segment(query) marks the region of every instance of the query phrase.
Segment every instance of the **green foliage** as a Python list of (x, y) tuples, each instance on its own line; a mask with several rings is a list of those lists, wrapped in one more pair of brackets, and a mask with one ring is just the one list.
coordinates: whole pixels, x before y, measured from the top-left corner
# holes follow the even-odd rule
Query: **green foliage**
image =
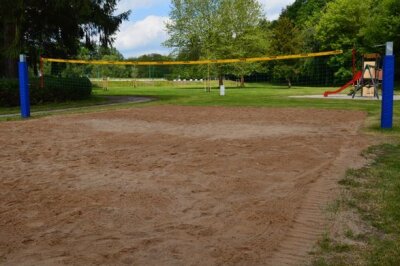
[[(382, 0), (380, 1), (373, 1), (371, 8), (371, 16), (368, 18), (366, 26), (361, 30), (361, 34), (363, 34), (367, 41), (367, 45), (372, 46), (383, 43), (389, 41), (393, 41), (398, 44), (400, 41), (400, 2), (396, 0)], [(400, 51), (400, 46), (396, 46), (396, 51)]]
[(216, 48), (216, 41), (218, 34), (217, 15), (218, 13), (220, 1), (216, 0), (202, 0), (198, 1), (180, 0), (172, 0), (171, 3), (170, 22), (168, 22), (166, 26), (169, 34), (169, 39), (164, 43), (168, 47), (176, 48), (175, 53), (187, 57), (186, 59), (196, 60), (203, 57), (207, 58), (211, 56), (211, 52)]
[[(172, 3), (172, 9), (170, 15), (171, 20), (167, 25), (167, 29), (170, 37), (165, 43), (165, 45), (175, 49), (178, 59), (188, 60), (236, 58), (253, 57), (265, 54), (268, 41), (265, 34), (261, 29), (262, 17), (261, 7), (258, 1), (254, 0), (203, 0), (199, 1), (181, 0), (174, 0)], [(219, 76), (226, 74), (232, 74), (242, 76), (249, 74), (260, 66), (257, 64), (230, 64), (228, 65), (218, 65), (213, 71), (217, 72)], [(205, 71), (206, 69), (200, 67), (198, 70)]]
[(79, 100), (88, 99), (91, 95), (92, 89), (92, 85), (89, 79), (84, 77), (72, 77), (68, 78), (52, 77), (45, 77), (44, 82), (44, 88), (40, 88), (39, 83), (40, 85), (40, 80), (32, 80), (30, 90), (31, 88), (31, 101), (34, 105), (36, 103), (47, 102), (59, 102), (75, 100)]
[[(215, 51), (217, 58), (240, 58), (257, 57), (265, 55), (269, 45), (267, 32), (263, 31), (261, 27), (262, 17), (261, 7), (258, 1), (240, 0), (228, 0), (224, 1), (221, 1), (220, 12), (220, 23), (222, 26), (219, 32), (219, 44)], [(232, 74), (241, 77), (252, 73), (261, 68), (261, 64), (257, 63), (238, 63), (224, 66), (220, 69), (225, 74)]]
[[(356, 234), (348, 229), (342, 233), (344, 233), (343, 237), (348, 238), (354, 244), (346, 247), (348, 241), (338, 240), (333, 240), (328, 236), (324, 236), (320, 243), (320, 253), (316, 259), (314, 265), (399, 265), (400, 261), (400, 165), (398, 161), (400, 157), (400, 145), (385, 144), (369, 148), (365, 154), (374, 162), (360, 169), (348, 171), (345, 179), (339, 183), (347, 189), (347, 208), (359, 213), (363, 224), (359, 228), (362, 234)], [(336, 243), (337, 248), (333, 248), (332, 243)]]
[[(373, 46), (383, 44), (388, 41), (394, 41), (394, 54), (396, 55), (400, 55), (400, 1), (396, 0), (383, 0), (381, 1), (374, 1), (371, 10), (371, 16), (368, 20), (367, 25), (361, 30), (361, 34), (365, 37), (366, 43), (365, 45), (371, 50), (376, 52), (377, 48)], [(400, 67), (396, 67), (395, 70), (397, 79), (400, 79)], [(396, 65), (399, 66), (400, 64), (400, 57), (396, 56)], [(384, 48), (382, 47), (378, 51), (384, 54)]]
[[(6, 32), (3, 42), (0, 42), (0, 60), (15, 59), (18, 54), (22, 52), (28, 53), (31, 65), (35, 67), (36, 73), (39, 54), (44, 54), (49, 57), (70, 57), (77, 54), (79, 48), (82, 42), (88, 47), (92, 47), (96, 42), (105, 47), (110, 45), (114, 39), (113, 35), (118, 29), (123, 20), (128, 19), (129, 11), (121, 14), (115, 14), (117, 4), (118, 0), (98, 0), (94, 1), (90, 0), (55, 1), (39, 0), (24, 1), (18, 0), (2, 0), (0, 7), (0, 32)], [(11, 73), (3, 72), (3, 68), (0, 68), (0, 75), (8, 75)]]
[[(83, 64), (46, 63), (44, 69), (45, 74), (64, 77), (84, 77), (101, 79), (109, 77), (110, 78), (171, 78), (173, 70), (177, 69), (176, 67), (166, 66), (142, 66), (120, 65), (105, 65)], [(96, 45), (92, 51), (84, 47), (81, 47), (77, 58), (84, 60), (120, 61), (124, 61), (123, 55), (116, 48), (106, 48)], [(125, 61), (143, 61), (149, 62), (156, 61), (169, 61), (173, 60), (170, 56), (166, 56), (154, 53), (154, 54), (143, 55), (136, 58), (129, 58)], [(175, 76), (178, 77), (179, 73)]]
[[(172, 72), (174, 71), (175, 67), (167, 66), (146, 66), (142, 67), (139, 67), (132, 71), (136, 71), (137, 73), (136, 77), (139, 78), (167, 78), (171, 79)], [(151, 54), (149, 54), (140, 56), (136, 58), (129, 58), (128, 61), (151, 61), (149, 62), (156, 61), (172, 61), (172, 58), (170, 56), (166, 56), (155, 53)]]
[[(400, 2), (396, 0), (382, 0), (382, 1), (370, 0), (296, 0), (293, 4), (288, 6), (282, 13), (278, 21), (272, 24), (275, 24), (285, 17), (289, 18), (299, 30), (299, 32), (303, 39), (302, 52), (328, 50), (344, 50), (344, 55), (332, 57), (328, 64), (330, 71), (335, 73), (336, 83), (340, 82), (340, 80), (347, 80), (352, 76), (351, 67), (351, 60), (352, 56), (351, 51), (353, 47), (357, 49), (359, 55), (367, 53), (384, 53), (384, 47), (376, 47), (376, 45), (381, 45), (388, 41), (395, 41), (395, 54), (400, 54), (400, 9)], [(396, 78), (400, 79), (400, 68), (396, 68)], [(396, 56), (397, 64), (400, 64), (400, 58)], [(314, 66), (310, 65), (306, 68)]]
[(273, 40), (272, 38), (271, 43), (270, 51), (275, 55), (281, 55), (296, 54), (300, 52), (302, 45), (302, 40), (298, 28), (293, 24), (289, 18), (285, 17), (281, 17), (273, 26), (272, 31)]
[(295, 0), (294, 3), (286, 7), (281, 13), (281, 17), (286, 17), (290, 19), (296, 26), (300, 28), (304, 28), (305, 24), (310, 18), (312, 16), (316, 13), (320, 13), (325, 7), (327, 3), (331, 2), (333, 0)]
[[(130, 78), (132, 75), (132, 66), (108, 65), (78, 64), (50, 63), (46, 63), (44, 67), (44, 73), (47, 75), (59, 76), (64, 77), (78, 77), (101, 78), (105, 77), (124, 78)], [(91, 50), (85, 47), (80, 47), (79, 52), (77, 56), (78, 59), (87, 60), (120, 61), (124, 59), (122, 54), (118, 50), (114, 48), (107, 48), (99, 46), (96, 46)]]
[(19, 85), (18, 80), (8, 79), (0, 79), (0, 106), (15, 106), (19, 104)]
[(344, 50), (344, 54), (339, 56), (333, 57), (331, 59), (328, 63), (331, 68), (335, 70), (335, 76), (339, 79), (348, 79), (352, 76), (351, 65), (346, 62), (351, 62), (352, 55), (351, 50), (355, 47), (362, 54), (366, 52), (364, 48), (365, 41), (365, 37), (362, 33), (362, 29), (368, 25), (370, 15), (372, 15), (371, 8), (372, 0), (357, 0), (353, 1), (345, 0), (335, 0), (327, 4), (325, 12), (321, 13), (320, 18), (315, 27), (315, 38), (320, 45), (321, 50)]
[(354, 46), (361, 46), (364, 42), (364, 37), (361, 33), (361, 29), (367, 25), (369, 19), (368, 16), (371, 10), (371, 0), (355, 0), (351, 1), (347, 0), (337, 0), (329, 3), (327, 6), (326, 13), (325, 11), (316, 27), (317, 33), (316, 37), (321, 43), (321, 49), (331, 49), (335, 50), (342, 49), (350, 49)]
[[(288, 17), (281, 17), (274, 25), (272, 30), (272, 34), (273, 38), (271, 42), (270, 53), (275, 55), (279, 55), (298, 54), (302, 46), (302, 40), (298, 30)], [(285, 61), (278, 61), (274, 63), (273, 70), (273, 75), (275, 79), (285, 79), (290, 89), (292, 81), (300, 72), (300, 60), (287, 60)]]

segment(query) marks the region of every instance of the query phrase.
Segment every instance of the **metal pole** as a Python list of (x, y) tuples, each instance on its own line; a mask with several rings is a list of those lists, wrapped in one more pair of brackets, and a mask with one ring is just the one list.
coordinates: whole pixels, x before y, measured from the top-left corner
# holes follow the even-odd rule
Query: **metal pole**
[(28, 72), (28, 68), (25, 55), (21, 54), (20, 56), (19, 67), (19, 82), (20, 94), (21, 116), (23, 118), (29, 118), (30, 116), (30, 104), (29, 89)]
[(384, 58), (383, 67), (382, 95), (381, 119), (381, 128), (386, 129), (391, 129), (393, 126), (393, 108), (394, 86), (394, 76), (395, 58), (393, 54), (393, 42), (388, 42), (386, 45), (386, 54)]

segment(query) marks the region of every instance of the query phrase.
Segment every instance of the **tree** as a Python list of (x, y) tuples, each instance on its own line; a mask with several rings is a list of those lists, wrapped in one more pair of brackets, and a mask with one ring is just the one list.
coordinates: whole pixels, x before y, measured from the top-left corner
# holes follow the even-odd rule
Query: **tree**
[(127, 19), (129, 11), (115, 16), (114, 14), (118, 0), (60, 0), (56, 1), (40, 0), (30, 0), (26, 1), (18, 0), (2, 0), (2, 4), (0, 8), (0, 31), (6, 33), (0, 46), (0, 58), (3, 64), (12, 67), (0, 68), (0, 75), (11, 76), (15, 76), (15, 68), (13, 69), (18, 54), (22, 52), (29, 54), (30, 62), (35, 67), (39, 53), (44, 53), (48, 56), (67, 57), (77, 55), (82, 39), (86, 47), (93, 48), (94, 44), (98, 43), (105, 47), (110, 45), (113, 41), (113, 34), (117, 31), (119, 26), (123, 20)]
[[(223, 13), (220, 17), (221, 22), (219, 23), (223, 26), (219, 36), (222, 36), (216, 52), (219, 58), (243, 58), (264, 56), (268, 48), (268, 36), (267, 32), (262, 30), (261, 25), (263, 18), (261, 7), (258, 1), (238, 0), (228, 0), (221, 3), (221, 9)], [(260, 69), (261, 65), (258, 63), (238, 63), (226, 66), (228, 73), (233, 74), (240, 77), (240, 86), (244, 88), (244, 76), (248, 75)]]
[(316, 39), (319, 41), (321, 49), (332, 50), (343, 50), (344, 54), (340, 56), (336, 56), (331, 58), (328, 63), (332, 68), (337, 69), (335, 76), (340, 79), (349, 78), (352, 74), (350, 67), (346, 62), (351, 62), (351, 51), (354, 46), (362, 53), (366, 52), (367, 50), (365, 45), (366, 39), (362, 29), (366, 27), (368, 23), (371, 23), (370, 18), (372, 15), (372, 0), (336, 0), (328, 4), (326, 10), (322, 15), (315, 28), (316, 30)]
[(17, 0), (13, 1), (9, 0), (3, 0), (1, 4), (0, 11), (0, 34), (0, 56), (0, 77), (5, 74), (8, 74), (8, 76), (16, 76), (17, 70), (17, 65), (15, 61), (21, 49), (21, 24), (23, 20), (22, 16), (24, 3), (22, 0)]
[[(270, 53), (276, 55), (285, 55), (296, 54), (300, 53), (303, 46), (301, 37), (300, 32), (293, 24), (289, 18), (285, 17), (280, 17), (278, 21), (273, 25), (272, 34), (273, 38), (271, 41)], [(273, 69), (273, 75), (275, 78), (282, 79), (282, 78), (286, 80), (289, 88), (291, 87), (292, 83), (292, 79), (298, 75), (299, 71), (300, 65), (298, 61), (277, 61)]]
[[(366, 42), (366, 46), (371, 49), (377, 49), (375, 45), (381, 45), (389, 41), (394, 41), (394, 54), (399, 56), (400, 52), (400, 1), (396, 0), (383, 0), (379, 1), (374, 1), (372, 9), (372, 15), (369, 19), (365, 27), (361, 29), (361, 33), (365, 38)], [(395, 67), (397, 80), (400, 79), (400, 67)], [(396, 55), (396, 65), (400, 65), (400, 57)], [(380, 52), (384, 53), (384, 47), (382, 47)]]
[(309, 20), (310, 16), (312, 16), (316, 13), (320, 13), (326, 6), (330, 2), (334, 0), (295, 0), (292, 4), (286, 7), (281, 13), (280, 17), (285, 17), (289, 18), (296, 27), (300, 29), (304, 28), (305, 24)]
[[(170, 37), (165, 43), (166, 46), (174, 48), (178, 58), (190, 60), (209, 59), (238, 58), (261, 54), (265, 43), (261, 35), (258, 31), (262, 16), (261, 8), (259, 2), (255, 0), (173, 0), (170, 16), (171, 20), (167, 25), (167, 29)], [(250, 71), (248, 68), (244, 68), (242, 63), (236, 66), (226, 65), (218, 65), (217, 69), (221, 86), (223, 81), (223, 75), (235, 72), (243, 76)]]
[[(142, 66), (137, 68), (137, 72), (136, 76), (138, 77), (145, 78), (167, 78), (171, 75), (172, 71), (172, 67), (168, 65), (158, 65), (154, 66)], [(149, 62), (153, 61), (157, 62), (164, 61), (171, 61), (171, 57), (155, 53), (151, 54), (142, 55), (137, 58), (129, 58), (128, 61), (144, 61)]]
[(215, 41), (213, 41), (218, 34), (217, 23), (217, 19), (220, 1), (218, 0), (201, 0), (197, 1), (187, 0), (172, 0), (171, 3), (170, 22), (167, 23), (166, 27), (169, 34), (169, 39), (164, 44), (168, 47), (175, 48), (174, 52), (178, 55), (182, 56), (186, 56), (186, 59), (197, 60), (201, 58), (208, 58), (215, 47)]

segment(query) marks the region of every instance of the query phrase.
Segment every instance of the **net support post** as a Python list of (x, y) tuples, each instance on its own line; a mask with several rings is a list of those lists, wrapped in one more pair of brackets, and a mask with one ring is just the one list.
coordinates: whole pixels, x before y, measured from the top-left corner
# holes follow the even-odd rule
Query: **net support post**
[(30, 102), (29, 89), (28, 72), (28, 68), (27, 64), (26, 55), (21, 54), (18, 67), (19, 71), (19, 89), (20, 95), (21, 117), (24, 118), (29, 118), (30, 116)]
[(394, 82), (394, 78), (395, 58), (393, 52), (393, 42), (388, 42), (386, 45), (386, 54), (384, 58), (383, 65), (383, 72), (382, 91), (382, 95), (381, 118), (381, 129), (391, 129), (393, 126), (393, 114)]

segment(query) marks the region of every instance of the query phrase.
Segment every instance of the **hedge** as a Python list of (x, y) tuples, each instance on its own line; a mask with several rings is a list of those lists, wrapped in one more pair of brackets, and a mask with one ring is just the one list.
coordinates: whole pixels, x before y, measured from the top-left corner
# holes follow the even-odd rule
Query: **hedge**
[(18, 80), (4, 79), (0, 79), (0, 106), (15, 106), (19, 105), (19, 89)]
[[(61, 102), (73, 100), (81, 100), (89, 98), (91, 95), (92, 89), (92, 85), (89, 79), (84, 77), (63, 78), (55, 77), (45, 77), (44, 82), (44, 87), (40, 88), (40, 81), (37, 77), (29, 80), (30, 94), (30, 100), (31, 104), (36, 104), (50, 102)], [(10, 107), (19, 105), (19, 89), (18, 80), (4, 79), (0, 79), (0, 106), (5, 106)]]

